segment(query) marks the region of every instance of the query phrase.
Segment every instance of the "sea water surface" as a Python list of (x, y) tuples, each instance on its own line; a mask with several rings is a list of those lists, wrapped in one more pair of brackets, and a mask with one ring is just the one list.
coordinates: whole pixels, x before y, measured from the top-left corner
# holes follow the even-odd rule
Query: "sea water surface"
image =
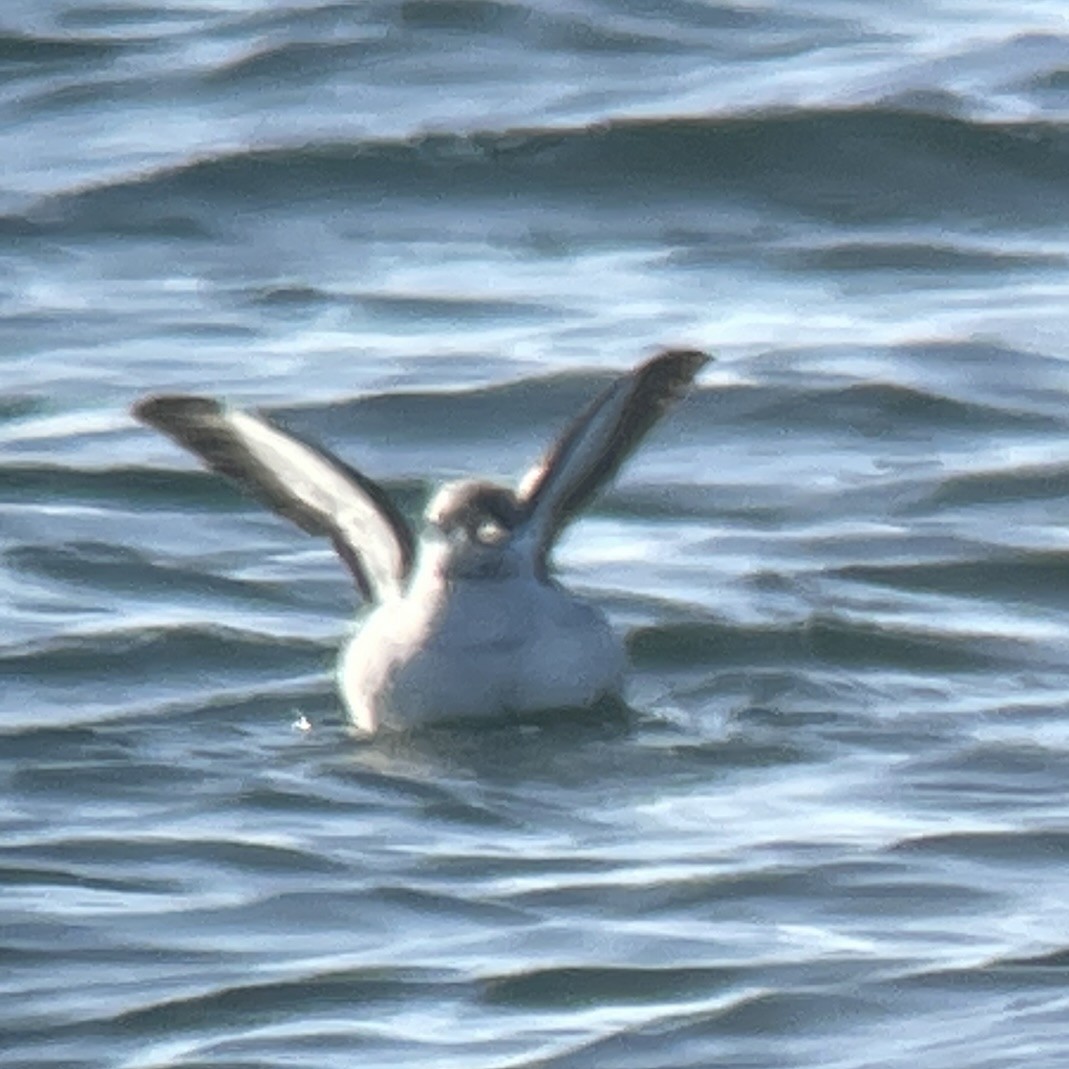
[[(0, 1060), (7, 1067), (598, 1069), (1064, 1069), (1069, 1046), (1069, 28), (1064, 2), (534, 0), (6, 0), (0, 21)], [(514, 480), (608, 378), (666, 344), (707, 348), (717, 360), (556, 552), (559, 578), (604, 608), (628, 640), (632, 715), (355, 740), (346, 730), (331, 667), (360, 602), (335, 557), (131, 420), (128, 406), (146, 392), (197, 390), (263, 409), (385, 483), (413, 519), (441, 479), (476, 474)]]

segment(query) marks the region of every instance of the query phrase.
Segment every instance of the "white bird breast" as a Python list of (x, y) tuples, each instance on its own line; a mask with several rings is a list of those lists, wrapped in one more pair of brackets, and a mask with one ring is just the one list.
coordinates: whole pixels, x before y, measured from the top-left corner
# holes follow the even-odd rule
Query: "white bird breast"
[(490, 580), (474, 579), (443, 580), (436, 569), (423, 564), (408, 594), (374, 608), (343, 653), (339, 668), (341, 691), (356, 727), (370, 732), (384, 726), (402, 729), (449, 719), (498, 717), (510, 712), (522, 714), (550, 708), (585, 707), (621, 689), (626, 662), (622, 644), (602, 612), (551, 583), (541, 583), (529, 575)]

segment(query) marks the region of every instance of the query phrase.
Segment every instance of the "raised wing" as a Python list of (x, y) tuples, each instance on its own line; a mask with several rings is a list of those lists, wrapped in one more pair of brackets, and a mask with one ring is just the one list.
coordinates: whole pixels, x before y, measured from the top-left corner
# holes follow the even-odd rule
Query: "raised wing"
[(527, 510), (529, 528), (536, 540), (537, 564), (544, 574), (546, 558), (560, 532), (612, 477), (670, 405), (686, 393), (698, 372), (711, 358), (704, 353), (690, 350), (666, 350), (615, 381), (579, 415), (543, 457), (522, 479), (517, 494), (521, 506)]
[(380, 486), (326, 450), (306, 443), (252, 413), (229, 409), (211, 398), (184, 395), (146, 397), (132, 408), (136, 418), (160, 430), (197, 455), (208, 467), (234, 480), (240, 487), (311, 534), (328, 537), (352, 573), (364, 597), (378, 602), (402, 591), (414, 561), (414, 539), (407, 523)]

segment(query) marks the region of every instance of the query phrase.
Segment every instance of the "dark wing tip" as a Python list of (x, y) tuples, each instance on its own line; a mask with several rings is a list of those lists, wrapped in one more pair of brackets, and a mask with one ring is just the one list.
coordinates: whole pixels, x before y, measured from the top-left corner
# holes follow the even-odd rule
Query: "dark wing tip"
[(138, 421), (165, 431), (199, 420), (217, 415), (223, 410), (219, 403), (209, 398), (192, 395), (151, 395), (137, 401), (131, 408), (131, 413)]
[(644, 387), (663, 395), (667, 398), (678, 398), (689, 388), (697, 374), (708, 364), (712, 362), (713, 357), (703, 351), (688, 349), (665, 349), (639, 366), (634, 373)]

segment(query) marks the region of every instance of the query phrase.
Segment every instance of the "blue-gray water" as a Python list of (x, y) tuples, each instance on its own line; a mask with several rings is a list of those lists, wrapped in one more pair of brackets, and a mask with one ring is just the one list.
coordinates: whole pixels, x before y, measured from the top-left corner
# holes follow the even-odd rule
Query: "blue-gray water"
[[(607, 1069), (1064, 1069), (1069, 1041), (1069, 35), (1064, 2), (584, 0), (363, 2), (4, 0), (0, 34), (0, 1062), (7, 1067)], [(362, 744), (346, 734), (329, 672), (357, 599), (331, 551), (248, 502), (126, 414), (142, 392), (197, 389), (268, 408), (388, 484), (411, 515), (437, 480), (471, 472), (514, 478), (606, 377), (665, 343), (707, 347), (718, 362), (557, 553), (560, 576), (605, 608), (629, 639), (633, 720), (449, 731)]]

